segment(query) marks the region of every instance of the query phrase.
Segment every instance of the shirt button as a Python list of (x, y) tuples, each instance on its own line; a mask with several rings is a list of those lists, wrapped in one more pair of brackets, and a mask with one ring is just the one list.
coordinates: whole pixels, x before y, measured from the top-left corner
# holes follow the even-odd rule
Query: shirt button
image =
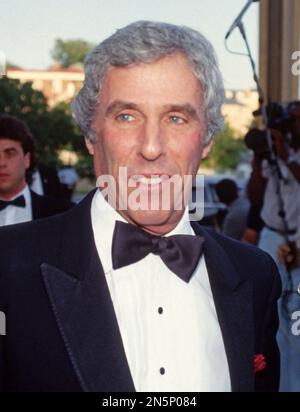
[(165, 370), (162, 366), (160, 369), (160, 374), (163, 375), (165, 374)]
[(158, 308), (158, 313), (161, 314), (163, 313), (163, 308), (161, 307)]

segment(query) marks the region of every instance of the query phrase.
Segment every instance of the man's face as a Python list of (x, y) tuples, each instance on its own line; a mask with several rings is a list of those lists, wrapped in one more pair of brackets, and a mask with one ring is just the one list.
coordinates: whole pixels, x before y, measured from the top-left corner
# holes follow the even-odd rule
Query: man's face
[[(106, 75), (101, 93), (99, 106), (93, 126), (98, 138), (95, 144), (87, 143), (90, 153), (94, 155), (94, 165), (97, 178), (104, 174), (112, 175), (119, 184), (119, 167), (127, 167), (128, 178), (135, 175), (143, 175), (147, 178), (154, 175), (154, 179), (138, 179), (137, 184), (140, 190), (148, 191), (155, 186), (160, 191), (164, 190), (165, 180), (161, 181), (159, 176), (196, 175), (201, 159), (209, 152), (209, 147), (204, 147), (203, 140), (207, 131), (202, 106), (202, 92), (198, 81), (192, 72), (191, 66), (183, 55), (177, 53), (153, 63), (128, 66), (124, 68), (111, 68)], [(141, 226), (147, 231), (159, 234), (168, 232), (176, 225), (182, 216), (183, 210), (174, 210), (174, 202), (171, 198), (170, 210), (135, 210), (128, 205), (128, 210), (118, 210), (128, 221)], [(128, 187), (127, 200), (134, 189)], [(117, 183), (117, 196), (121, 189)]]
[(26, 183), (25, 176), (26, 169), (30, 166), (30, 154), (28, 153), (24, 154), (22, 146), (20, 142), (13, 140), (5, 138), (0, 137), (0, 197), (5, 199), (9, 199), (23, 189)]

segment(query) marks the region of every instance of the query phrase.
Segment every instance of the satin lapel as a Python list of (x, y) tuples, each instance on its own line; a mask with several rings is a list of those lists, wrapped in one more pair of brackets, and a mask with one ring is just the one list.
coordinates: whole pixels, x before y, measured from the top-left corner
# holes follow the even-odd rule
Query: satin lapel
[(41, 267), (45, 284), (60, 332), (76, 374), (84, 391), (107, 392), (113, 391), (120, 392), (134, 392), (135, 390), (126, 357), (121, 336), (107, 284), (94, 242), (91, 224), (90, 211), (92, 193), (80, 204), (66, 214), (66, 220), (61, 248), (61, 262), (58, 268), (45, 263)]
[(195, 233), (205, 237), (204, 250), (204, 255), (218, 318), (221, 329), (229, 367), (231, 381), (232, 391), (254, 391), (254, 339), (253, 308), (253, 287), (250, 279), (243, 279), (242, 275), (238, 273), (230, 260), (228, 256), (220, 245), (206, 230), (202, 230), (198, 224), (192, 223)]

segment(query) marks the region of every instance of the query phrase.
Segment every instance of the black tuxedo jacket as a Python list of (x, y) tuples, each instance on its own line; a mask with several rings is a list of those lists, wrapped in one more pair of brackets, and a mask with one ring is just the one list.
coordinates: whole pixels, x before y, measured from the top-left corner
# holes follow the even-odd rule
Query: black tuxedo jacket
[[(66, 213), (49, 218), (0, 229), (1, 258), (0, 267), (0, 310), (6, 314), (6, 336), (0, 336), (0, 391), (67, 391), (128, 392), (135, 391), (109, 291), (93, 238), (90, 213), (92, 192), (79, 204)], [(205, 230), (194, 223), (194, 230), (206, 238), (204, 253), (213, 295), (227, 355), (233, 391), (277, 390), (279, 377), (279, 356), (275, 338), (278, 323), (276, 301), (280, 293), (280, 281), (275, 265), (267, 254), (254, 248)], [(268, 366), (260, 373), (254, 374), (254, 354), (264, 354)]]
[(52, 197), (48, 196), (42, 196), (38, 194), (31, 190), (30, 192), (31, 196), (32, 206), (32, 214), (33, 220), (47, 217), (64, 212), (72, 207), (74, 204), (66, 200)]
[(57, 171), (55, 168), (44, 164), (39, 164), (37, 169), (40, 174), (41, 179), (44, 192), (46, 196), (56, 197), (56, 198), (61, 196), (61, 183), (60, 183)]

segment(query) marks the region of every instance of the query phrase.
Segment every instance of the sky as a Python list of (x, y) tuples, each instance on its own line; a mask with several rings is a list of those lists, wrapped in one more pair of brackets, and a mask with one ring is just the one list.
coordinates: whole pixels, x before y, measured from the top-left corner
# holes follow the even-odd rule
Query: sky
[[(246, 0), (77, 0), (0, 0), (0, 53), (4, 53), (8, 61), (24, 68), (39, 69), (44, 69), (52, 65), (51, 51), (57, 38), (65, 40), (80, 38), (96, 44), (100, 42), (111, 34), (117, 29), (137, 20), (154, 20), (189, 26), (203, 33), (211, 42), (216, 50), (226, 89), (246, 89), (254, 86), (250, 64), (246, 57), (231, 54), (225, 49), (224, 42), (225, 35), (232, 22), (246, 3)], [(243, 20), (256, 64), (258, 59), (258, 17), (259, 3), (254, 2), (248, 10)], [(245, 48), (238, 29), (234, 30), (228, 41), (228, 46), (235, 51), (244, 52)]]

